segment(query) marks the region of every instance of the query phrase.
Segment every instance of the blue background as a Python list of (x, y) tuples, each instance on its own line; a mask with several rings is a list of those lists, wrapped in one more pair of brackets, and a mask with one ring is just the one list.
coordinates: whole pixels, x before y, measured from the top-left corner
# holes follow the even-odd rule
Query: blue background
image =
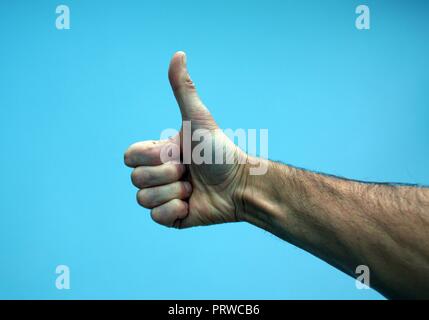
[[(429, 153), (429, 41), (429, 3), (425, 1), (365, 1), (371, 10), (371, 31), (360, 31), (355, 28), (355, 9), (361, 1), (225, 1), (64, 1), (71, 9), (71, 30), (58, 31), (55, 27), (57, 1), (2, 1), (0, 7), (0, 298), (66, 299), (71, 298), (251, 298), (381, 299), (381, 295), (371, 290), (356, 290), (353, 279), (312, 256), (251, 225), (232, 224), (178, 231), (162, 227), (152, 222), (148, 211), (135, 203), (135, 189), (130, 182), (130, 170), (123, 165), (123, 151), (135, 141), (158, 138), (162, 129), (179, 127), (180, 114), (168, 83), (167, 68), (172, 54), (179, 49), (187, 52), (189, 68), (203, 98), (222, 128), (269, 128), (270, 158), (311, 169), (362, 180), (429, 183), (428, 157)], [(67, 264), (71, 271), (71, 290), (57, 290), (55, 269), (58, 264)]]

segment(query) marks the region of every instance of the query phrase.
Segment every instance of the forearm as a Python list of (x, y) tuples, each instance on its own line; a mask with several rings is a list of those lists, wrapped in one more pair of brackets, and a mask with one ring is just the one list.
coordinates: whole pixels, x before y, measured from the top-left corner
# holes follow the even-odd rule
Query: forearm
[(429, 189), (420, 188), (361, 183), (318, 174), (275, 163), (269, 162), (268, 174), (261, 176), (247, 176), (245, 186), (241, 193), (243, 220), (250, 222), (312, 253), (352, 276), (358, 265), (367, 265), (371, 272), (371, 285), (389, 297), (429, 297)]

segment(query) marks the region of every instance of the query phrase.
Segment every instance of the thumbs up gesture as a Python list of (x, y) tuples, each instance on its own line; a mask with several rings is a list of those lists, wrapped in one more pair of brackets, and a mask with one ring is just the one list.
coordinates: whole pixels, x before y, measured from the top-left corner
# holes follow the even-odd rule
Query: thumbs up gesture
[[(180, 228), (229, 222), (240, 221), (243, 211), (241, 197), (245, 187), (248, 174), (248, 155), (236, 146), (219, 128), (209, 111), (201, 101), (187, 70), (186, 61), (186, 55), (182, 52), (177, 52), (171, 60), (168, 74), (170, 83), (180, 109), (182, 117), (182, 127), (178, 135), (167, 140), (139, 142), (131, 145), (125, 154), (125, 165), (134, 168), (131, 176), (133, 184), (139, 189), (137, 193), (137, 200), (140, 205), (151, 210), (151, 215), (154, 221), (166, 226)], [(193, 140), (198, 136), (198, 141)]]

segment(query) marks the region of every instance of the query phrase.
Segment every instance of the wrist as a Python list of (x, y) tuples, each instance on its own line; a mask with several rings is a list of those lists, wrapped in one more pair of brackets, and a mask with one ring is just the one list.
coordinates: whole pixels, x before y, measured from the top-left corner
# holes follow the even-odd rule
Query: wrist
[[(239, 205), (237, 215), (241, 221), (245, 221), (269, 231), (273, 232), (276, 224), (287, 218), (288, 213), (292, 211), (290, 202), (288, 196), (291, 192), (289, 186), (289, 181), (288, 177), (290, 169), (289, 167), (267, 160), (248, 156), (248, 160), (244, 168), (242, 182), (236, 195), (236, 201)], [(266, 168), (266, 170), (262, 170), (258, 168)], [(264, 174), (254, 174), (261, 172)]]

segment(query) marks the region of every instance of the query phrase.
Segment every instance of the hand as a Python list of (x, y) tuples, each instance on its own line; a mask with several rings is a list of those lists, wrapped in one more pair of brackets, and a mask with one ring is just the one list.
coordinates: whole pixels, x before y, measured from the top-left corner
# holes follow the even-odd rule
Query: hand
[[(242, 210), (240, 202), (240, 194), (246, 185), (247, 166), (246, 168), (247, 155), (234, 144), (218, 127), (208, 110), (201, 101), (186, 68), (186, 55), (182, 52), (177, 52), (172, 58), (169, 69), (169, 80), (175, 96), (181, 111), (183, 124), (187, 122), (191, 127), (191, 133), (202, 132), (203, 140), (199, 143), (187, 141), (184, 132), (184, 124), (178, 135), (168, 140), (139, 142), (129, 147), (125, 154), (125, 162), (127, 166), (135, 168), (132, 173), (132, 181), (135, 186), (140, 189), (137, 194), (137, 200), (140, 205), (151, 210), (151, 215), (154, 221), (166, 226), (180, 228), (229, 222), (240, 221), (239, 214)], [(162, 159), (162, 152), (170, 149), (178, 150), (181, 155), (175, 159), (192, 158), (189, 164), (171, 161), (164, 163)], [(192, 156), (194, 151), (199, 151), (202, 146), (205, 151), (203, 155), (208, 157), (213, 161), (203, 163), (195, 157), (199, 155)], [(223, 152), (225, 158), (234, 160), (226, 163), (215, 164), (215, 156)], [(208, 150), (214, 150), (213, 154), (204, 154)], [(189, 143), (189, 150), (184, 146)]]

